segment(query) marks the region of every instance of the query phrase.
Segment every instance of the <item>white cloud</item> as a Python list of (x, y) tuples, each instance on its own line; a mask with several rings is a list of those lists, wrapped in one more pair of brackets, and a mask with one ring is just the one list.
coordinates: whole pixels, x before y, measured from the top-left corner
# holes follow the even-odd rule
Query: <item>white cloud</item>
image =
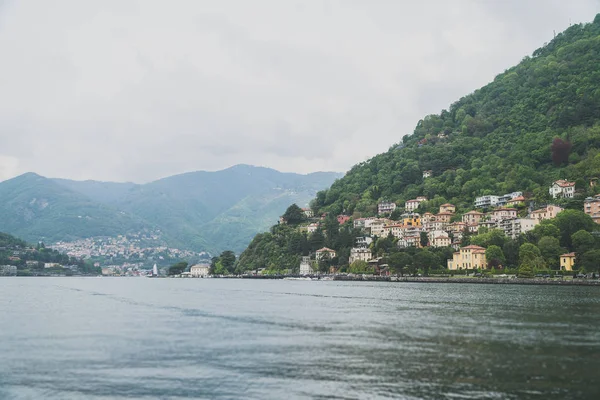
[(600, 9), (597, 0), (504, 2), (452, 1), (393, 2), (385, 1), (180, 1), (38, 1), (0, 2), (0, 88), (0, 149), (10, 162), (2, 161), (2, 178), (32, 170), (44, 175), (84, 179), (147, 181), (172, 174), (199, 169), (215, 170), (239, 163), (269, 166), (285, 171), (343, 170), (384, 150), (414, 129), (416, 122), (426, 114), (439, 112), (453, 101), (492, 80), (495, 75), (513, 65), (571, 23), (591, 21)]

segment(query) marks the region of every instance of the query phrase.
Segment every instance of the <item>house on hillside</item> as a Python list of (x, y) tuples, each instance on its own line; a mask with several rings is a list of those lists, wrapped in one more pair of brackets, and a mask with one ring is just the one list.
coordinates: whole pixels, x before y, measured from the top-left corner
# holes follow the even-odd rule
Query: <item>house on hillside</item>
[(518, 196), (514, 198), (507, 201), (506, 205), (509, 207), (512, 207), (523, 206), (527, 200), (524, 196)]
[(549, 205), (545, 207), (534, 211), (530, 213), (530, 218), (531, 218), (537, 221), (537, 224), (543, 220), (556, 218), (557, 214), (564, 210), (563, 208), (553, 205)]
[(477, 211), (469, 211), (462, 216), (462, 221), (466, 224), (477, 224), (481, 221), (485, 214), (482, 213)]
[(584, 212), (592, 218), (596, 223), (600, 224), (600, 195), (596, 195), (595, 197), (589, 197), (585, 199), (584, 204)]
[(308, 208), (302, 208), (302, 211), (305, 217), (308, 218), (313, 218), (314, 214), (312, 209)]
[(433, 171), (431, 170), (426, 170), (424, 171), (423, 172), (423, 177), (424, 179), (432, 176)]
[(378, 214), (389, 214), (396, 210), (397, 205), (393, 202), (382, 202), (378, 204)]
[(528, 218), (518, 218), (514, 218), (504, 219), (499, 222), (499, 228), (504, 232), (506, 236), (512, 239), (517, 239), (520, 234), (533, 230), (537, 223), (534, 219)]
[(505, 219), (514, 218), (518, 217), (517, 216), (517, 212), (518, 210), (514, 208), (498, 208), (489, 213), (491, 221), (492, 220), (497, 221), (501, 221)]
[(349, 260), (349, 264), (352, 264), (353, 262), (361, 260), (366, 262), (372, 259), (372, 253), (370, 249), (365, 247), (356, 247), (351, 249)]
[(476, 198), (475, 201), (475, 208), (489, 208), (494, 207), (498, 205), (499, 197), (500, 196), (492, 195), (484, 195), (486, 196), (481, 196)]
[(455, 205), (448, 203), (444, 203), (446, 204), (442, 204), (439, 209), (439, 213), (449, 213), (453, 214), (456, 212), (456, 208)]
[(340, 226), (344, 224), (351, 219), (351, 217), (346, 215), (339, 215), (337, 216), (337, 220)]
[(315, 252), (315, 259), (318, 261), (327, 256), (331, 259), (336, 257), (336, 252), (335, 250), (324, 247)]
[(427, 201), (427, 197), (420, 196), (415, 199), (412, 199), (405, 202), (405, 211), (410, 212), (415, 211), (419, 206), (421, 202)]
[(575, 193), (575, 182), (568, 181), (564, 180), (558, 180), (553, 182), (549, 189), (549, 194), (554, 198), (573, 198)]

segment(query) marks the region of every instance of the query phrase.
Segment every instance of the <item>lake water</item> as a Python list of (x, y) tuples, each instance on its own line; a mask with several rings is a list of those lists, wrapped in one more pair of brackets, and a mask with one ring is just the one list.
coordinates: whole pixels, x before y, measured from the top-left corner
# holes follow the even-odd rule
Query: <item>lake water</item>
[(229, 399), (375, 399), (379, 398), (434, 399), (524, 399), (600, 399), (600, 287), (566, 287), (448, 284), (327, 282), (310, 281), (113, 278), (0, 278), (0, 399), (167, 399), (190, 398)]

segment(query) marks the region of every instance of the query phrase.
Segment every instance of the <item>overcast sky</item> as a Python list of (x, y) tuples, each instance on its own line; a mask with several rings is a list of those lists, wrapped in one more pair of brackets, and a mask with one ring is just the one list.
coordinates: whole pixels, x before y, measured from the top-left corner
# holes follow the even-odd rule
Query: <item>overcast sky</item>
[(600, 0), (394, 1), (184, 0), (71, 0), (0, 0), (0, 180), (29, 171), (52, 177), (143, 182), (186, 171), (222, 169), (238, 163), (268, 166), (279, 170), (304, 173), (322, 170), (342, 171), (381, 152), (411, 132), (419, 119), (448, 107), (454, 101), (492, 80), (494, 76), (516, 63), (573, 23), (590, 22), (600, 10)]

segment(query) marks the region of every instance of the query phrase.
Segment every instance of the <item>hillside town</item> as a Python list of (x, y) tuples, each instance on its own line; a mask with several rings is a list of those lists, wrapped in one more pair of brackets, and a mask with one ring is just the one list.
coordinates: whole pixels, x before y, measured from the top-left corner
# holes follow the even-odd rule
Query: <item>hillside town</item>
[[(540, 208), (533, 208), (534, 202), (528, 199), (523, 192), (518, 191), (499, 195), (486, 195), (475, 198), (472, 209), (459, 215), (455, 205), (448, 203), (441, 204), (437, 213), (426, 212), (418, 213), (421, 204), (428, 201), (427, 197), (421, 196), (406, 201), (402, 209), (394, 202), (379, 202), (377, 209), (377, 216), (353, 218), (347, 215), (338, 215), (337, 220), (340, 226), (351, 222), (354, 229), (359, 231), (361, 235), (355, 238), (355, 245), (351, 248), (348, 264), (352, 264), (357, 261), (363, 261), (372, 266), (376, 274), (385, 275), (390, 273), (388, 266), (382, 263), (382, 258), (373, 253), (371, 244), (378, 238), (393, 238), (399, 249), (428, 247), (437, 248), (450, 247), (454, 250), (453, 257), (447, 260), (448, 271), (483, 269), (489, 268), (485, 248), (477, 245), (462, 245), (464, 235), (474, 235), (495, 229), (502, 231), (507, 238), (514, 239), (532, 230), (543, 221), (553, 219), (565, 209), (555, 204), (548, 204)], [(303, 256), (300, 266), (300, 275), (309, 275), (315, 272), (313, 267), (324, 258), (333, 259), (338, 255), (334, 249), (324, 247), (307, 256)], [(550, 185), (548, 192), (551, 200), (570, 199), (575, 197), (575, 182), (557, 180)], [(308, 222), (299, 225), (297, 229), (310, 235), (322, 228), (326, 215), (315, 216), (313, 209), (303, 207), (302, 211)], [(585, 198), (583, 211), (600, 225), (600, 195)], [(564, 271), (573, 271), (576, 255), (571, 252), (560, 255), (560, 268)], [(280, 224), (286, 224), (285, 217), (280, 217)], [(431, 176), (431, 171), (425, 171), (423, 177)], [(336, 267), (332, 266), (330, 272), (336, 272)], [(396, 214), (396, 218), (390, 219), (392, 214)]]
[(138, 234), (119, 235), (115, 237), (96, 237), (67, 242), (58, 242), (48, 246), (70, 256), (93, 261), (96, 266), (110, 268), (116, 271), (127, 271), (133, 268), (149, 268), (152, 264), (167, 265), (173, 262), (184, 259), (196, 261), (209, 259), (210, 255), (205, 252), (197, 252), (169, 247), (162, 245), (153, 245), (161, 238), (155, 234), (136, 233)]

